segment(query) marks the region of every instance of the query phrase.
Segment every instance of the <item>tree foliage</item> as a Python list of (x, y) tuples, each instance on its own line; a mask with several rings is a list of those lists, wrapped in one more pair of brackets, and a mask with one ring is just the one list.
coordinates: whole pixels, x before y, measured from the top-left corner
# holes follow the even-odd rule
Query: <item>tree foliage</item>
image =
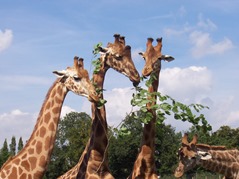
[[(54, 179), (64, 173), (78, 162), (80, 156), (89, 137), (89, 133), (91, 120), (87, 114), (83, 113), (70, 113), (59, 122), (59, 130), (51, 159), (45, 178), (50, 179)], [(142, 134), (142, 122), (139, 120), (135, 120), (135, 117), (140, 118), (140, 112), (135, 113), (127, 116), (126, 117), (122, 125), (124, 129), (123, 131), (116, 128), (110, 128), (109, 131), (110, 135), (109, 154), (109, 163), (110, 169), (115, 178), (126, 178), (132, 170), (133, 165), (140, 146), (140, 142)], [(155, 150), (156, 148), (155, 157), (157, 170), (162, 177), (163, 178), (172, 177), (174, 171), (178, 162), (176, 152), (181, 145), (181, 138), (183, 134), (180, 132), (176, 132), (172, 126), (171, 126), (164, 123), (156, 125), (156, 135)], [(204, 132), (200, 130), (198, 131), (194, 125), (187, 132), (189, 135), (189, 142), (196, 132), (198, 135), (198, 143), (204, 143), (212, 145), (224, 145), (230, 148), (235, 148), (239, 149), (239, 128), (234, 129), (228, 126), (223, 126), (214, 132)], [(0, 151), (0, 166), (7, 160), (10, 155), (8, 144), (6, 139)], [(207, 175), (216, 176), (212, 173), (209, 173), (201, 168), (199, 168), (195, 171), (203, 175)], [(18, 142), (18, 149), (20, 144), (23, 142)], [(20, 137), (18, 141), (23, 141)]]
[(3, 165), (5, 161), (9, 158), (10, 154), (7, 141), (5, 138), (3, 145), (2, 149), (1, 147), (0, 155), (1, 167)]
[(20, 137), (18, 143), (18, 153), (21, 149), (22, 151), (23, 146), (23, 142), (22, 137)]
[[(142, 138), (143, 123), (139, 120), (134, 119), (142, 117), (143, 113), (138, 112), (133, 114), (128, 115), (125, 119), (120, 130), (114, 129), (115, 134), (110, 141), (109, 154), (109, 165), (112, 173), (115, 178), (121, 179), (126, 178), (131, 173), (133, 165), (137, 155), (140, 148), (141, 136)], [(177, 163), (177, 156), (175, 155), (180, 145), (181, 133), (175, 133), (175, 129), (170, 126), (163, 123), (161, 125), (157, 124), (156, 127), (155, 156), (157, 169), (161, 176), (169, 173), (172, 173)]]
[(122, 178), (127, 178), (127, 177), (132, 169), (133, 164), (135, 159), (138, 152), (140, 142), (141, 138), (142, 124), (131, 116), (127, 116), (124, 123), (123, 124), (125, 130), (130, 131), (131, 131), (129, 135), (125, 135), (126, 131), (118, 130), (117, 128), (113, 129), (113, 133), (114, 135), (110, 137), (109, 148), (109, 165), (112, 173), (115, 178), (124, 179)]
[(173, 173), (175, 166), (176, 168), (177, 160), (178, 158), (176, 154), (178, 149), (181, 142), (181, 136), (182, 136), (180, 132), (175, 132), (175, 130), (171, 125), (167, 125), (164, 123), (160, 124), (156, 124), (156, 133), (155, 150), (156, 148), (155, 154), (156, 166), (158, 173), (162, 176), (167, 175), (171, 173)]
[(10, 155), (13, 156), (16, 154), (16, 139), (14, 135), (11, 140), (11, 144), (9, 146), (10, 151)]

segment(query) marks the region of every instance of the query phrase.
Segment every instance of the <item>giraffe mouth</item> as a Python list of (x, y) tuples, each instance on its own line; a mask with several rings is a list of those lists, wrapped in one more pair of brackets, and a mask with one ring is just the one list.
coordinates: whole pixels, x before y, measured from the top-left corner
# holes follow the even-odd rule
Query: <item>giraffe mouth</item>
[(133, 86), (136, 87), (140, 84), (139, 83), (138, 81), (133, 81)]
[(184, 172), (184, 167), (182, 166), (178, 166), (175, 171), (174, 176), (177, 178), (179, 178), (183, 176)]
[(131, 83), (132, 82), (134, 87), (137, 87), (140, 82), (140, 78), (139, 75), (135, 76), (132, 75), (127, 73), (128, 72), (120, 72), (130, 79)]
[(99, 97), (97, 93), (95, 93), (97, 92), (93, 93), (88, 96), (88, 100), (91, 102), (97, 103), (98, 101), (99, 103)]
[(133, 84), (134, 87), (137, 87), (138, 86), (140, 82), (140, 78), (138, 79), (134, 79), (130, 78), (130, 80)]

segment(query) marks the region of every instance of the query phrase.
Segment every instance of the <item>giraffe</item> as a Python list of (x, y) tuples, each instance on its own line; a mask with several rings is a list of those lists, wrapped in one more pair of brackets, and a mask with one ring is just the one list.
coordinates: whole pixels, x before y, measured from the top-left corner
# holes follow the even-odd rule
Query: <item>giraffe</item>
[[(105, 179), (114, 178), (110, 173), (108, 165), (107, 152), (108, 141), (107, 134), (107, 126), (105, 106), (98, 109), (95, 103), (92, 103), (92, 127), (90, 137), (85, 149), (81, 156), (78, 163), (74, 167), (64, 174), (57, 179), (65, 179), (86, 178)], [(107, 70), (111, 68), (123, 74), (129, 78), (132, 82), (134, 86), (138, 85), (140, 81), (140, 77), (138, 72), (136, 69), (131, 57), (131, 47), (125, 44), (125, 37), (118, 34), (113, 35), (115, 39), (114, 43), (108, 43), (107, 48), (100, 48), (101, 52), (100, 63), (101, 61), (101, 67), (98, 73), (93, 75), (93, 81), (99, 89), (103, 89), (104, 81)], [(99, 96), (103, 99), (103, 93)]]
[[(148, 111), (153, 115), (152, 119), (146, 124), (144, 124), (143, 132), (143, 136), (141, 141), (141, 145), (139, 153), (134, 164), (133, 170), (128, 178), (133, 179), (140, 178), (147, 178), (151, 179), (154, 178), (158, 178), (157, 172), (156, 172), (154, 155), (155, 149), (155, 130), (156, 114), (155, 110), (150, 109), (151, 106), (155, 105), (157, 98), (155, 94), (154, 96), (150, 98), (155, 98), (155, 102), (147, 103), (147, 107)], [(157, 38), (157, 45), (153, 47), (152, 41), (153, 43), (153, 38), (147, 38), (146, 48), (147, 46), (146, 52), (138, 54), (142, 55), (145, 61), (145, 65), (142, 71), (142, 75), (145, 77), (154, 75), (152, 83), (148, 88), (149, 93), (157, 92), (158, 88), (160, 69), (161, 71), (161, 60), (171, 61), (175, 58), (167, 55), (161, 55), (162, 43), (162, 38)]]
[(41, 179), (43, 176), (50, 159), (56, 135), (57, 126), (59, 121), (61, 110), (66, 94), (70, 91), (74, 92), (75, 94), (87, 97), (89, 101), (94, 102), (99, 101), (99, 97), (89, 79), (88, 73), (82, 66), (83, 62), (83, 58), (74, 57), (74, 66), (61, 71), (53, 71), (53, 73), (57, 75), (57, 78), (48, 92), (45, 99), (36, 122), (34, 129), (29, 139), (24, 147), (17, 155), (10, 158), (5, 162), (0, 171), (0, 178), (3, 179)]
[(180, 178), (186, 172), (194, 168), (198, 165), (208, 170), (222, 174), (225, 176), (224, 179), (238, 179), (239, 177), (239, 161), (238, 157), (239, 151), (235, 149), (228, 150), (223, 146), (212, 146), (204, 144), (197, 144), (198, 135), (195, 135), (190, 143), (188, 141), (188, 134), (184, 134), (183, 138), (182, 139), (182, 145), (178, 151), (179, 160), (179, 164), (175, 171), (174, 176), (178, 178)]

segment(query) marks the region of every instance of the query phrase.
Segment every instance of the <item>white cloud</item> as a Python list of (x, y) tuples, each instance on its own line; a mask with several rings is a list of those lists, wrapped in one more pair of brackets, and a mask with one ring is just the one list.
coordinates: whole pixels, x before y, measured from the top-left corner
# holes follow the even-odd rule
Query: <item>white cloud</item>
[(48, 78), (40, 77), (36, 76), (18, 75), (12, 75), (8, 76), (1, 76), (0, 80), (1, 84), (4, 84), (1, 89), (14, 90), (24, 87), (27, 85), (48, 85), (52, 84), (52, 80)]
[(215, 42), (214, 41), (208, 31), (212, 31), (217, 29), (217, 25), (212, 21), (208, 18), (205, 19), (202, 14), (198, 14), (198, 20), (197, 24), (193, 25), (189, 25), (188, 23), (184, 24), (182, 28), (180, 29), (166, 28), (165, 27), (164, 32), (167, 37), (171, 37), (176, 36), (179, 38), (183, 38), (181, 37), (183, 36), (188, 39), (189, 43), (191, 43), (191, 53), (194, 58), (199, 58), (203, 57), (207, 55), (216, 54), (222, 54), (229, 50), (233, 48), (234, 46), (232, 42), (229, 38), (225, 37), (221, 41)]
[(0, 52), (6, 50), (11, 44), (13, 39), (13, 35), (12, 30), (8, 29), (6, 29), (5, 32), (2, 32), (0, 29)]
[(229, 126), (238, 127), (239, 115), (239, 111), (231, 111), (228, 116), (227, 119), (227, 123)]
[(228, 96), (224, 95), (217, 98), (216, 97), (213, 101), (213, 103), (210, 107), (209, 113), (207, 114), (209, 122), (209, 123), (213, 125), (213, 130), (217, 130), (219, 128), (224, 125), (227, 125), (233, 127), (233, 128), (238, 127), (239, 123), (238, 118), (239, 120), (239, 112), (233, 109), (233, 105), (234, 107), (236, 103), (237, 104), (236, 98), (233, 96)]
[[(171, 68), (167, 68), (162, 70), (161, 72), (159, 86), (159, 91), (165, 94), (169, 95), (176, 100), (186, 104), (197, 103), (203, 104), (203, 105), (207, 106), (213, 102), (211, 100), (208, 96), (212, 89), (212, 76), (210, 70), (206, 67), (195, 66), (191, 66), (187, 68), (177, 68), (179, 67)], [(173, 117), (168, 117), (165, 123), (170, 124), (174, 127), (176, 127), (176, 131), (183, 131), (188, 130), (191, 125), (190, 123), (175, 120)], [(203, 111), (204, 113), (209, 111)]]
[[(128, 87), (126, 88), (115, 88), (111, 90), (108, 90), (104, 92), (104, 99), (108, 101), (107, 102), (105, 105), (106, 109), (106, 113), (107, 121), (108, 125), (116, 127), (124, 118), (125, 120), (126, 115), (132, 112), (132, 107), (130, 103), (131, 98), (132, 100), (132, 95), (135, 91), (134, 92), (133, 88)], [(88, 101), (84, 101), (81, 111), (83, 111), (87, 113), (91, 116), (91, 107), (89, 102)]]
[(216, 23), (215, 25), (208, 17), (206, 20), (204, 19), (202, 14), (199, 14), (198, 19), (198, 21), (197, 26), (206, 30), (213, 30), (217, 29)]
[(180, 17), (181, 17), (185, 16), (187, 12), (184, 6), (181, 6), (178, 11)]
[(189, 35), (189, 39), (191, 43), (193, 46), (191, 49), (191, 50), (193, 57), (198, 58), (200, 58), (206, 55), (211, 54), (222, 54), (226, 51), (232, 48), (233, 48), (233, 43), (227, 38), (223, 38), (225, 39), (221, 41), (216, 43), (212, 41), (212, 40), (209, 33), (204, 33), (200, 31), (194, 31)]
[(135, 91), (130, 88), (114, 88), (114, 89), (110, 91), (106, 91), (104, 94), (106, 101), (107, 99), (106, 108), (107, 120), (109, 125), (116, 127), (126, 116), (128, 114), (133, 110), (131, 105), (130, 102), (131, 98), (132, 100), (132, 95)]
[(160, 91), (164, 93), (165, 94), (169, 94), (171, 97), (182, 100), (185, 99), (193, 99), (200, 98), (206, 94), (210, 92), (212, 85), (212, 79), (210, 71), (205, 67), (189, 66), (191, 67), (185, 68), (177, 68), (179, 67), (171, 68), (167, 68), (162, 70), (160, 78), (159, 87)]
[(11, 111), (11, 114), (17, 116), (27, 115), (28, 113), (23, 112), (18, 109)]
[(14, 110), (12, 110), (12, 111), (8, 113), (4, 113), (0, 115), (0, 124), (1, 122), (0, 129), (0, 144), (1, 146), (4, 141), (6, 138), (9, 143), (13, 135), (14, 136), (18, 138), (21, 137), (22, 137), (24, 142), (29, 138), (32, 131), (34, 127), (34, 125), (36, 121), (36, 115), (34, 114), (30, 114), (22, 111), (18, 109)]
[(217, 43), (212, 44), (211, 47), (211, 52), (208, 53), (210, 53), (221, 54), (230, 49), (234, 47), (234, 46), (231, 40), (227, 38), (224, 38), (223, 40)]
[(167, 37), (178, 36), (186, 34), (186, 33), (191, 31), (192, 29), (193, 28), (187, 25), (189, 24), (186, 24), (182, 29), (178, 30), (177, 30), (170, 28), (166, 28), (164, 29), (164, 33)]
[(63, 106), (62, 108), (60, 117), (62, 118), (63, 117), (67, 114), (71, 112), (76, 112), (76, 110), (71, 108), (72, 107), (67, 106)]
[[(8, 143), (8, 145), (11, 140), (12, 136), (15, 136), (18, 140), (18, 138), (22, 137), (24, 144), (25, 142), (25, 141), (29, 139), (31, 134), (32, 133), (37, 120), (38, 114), (32, 114), (25, 112), (20, 111), (22, 110), (16, 109), (8, 113), (6, 113), (0, 114), (0, 146), (2, 145), (5, 139), (7, 139)], [(61, 117), (64, 117), (66, 114), (77, 111), (73, 109), (68, 106), (63, 106), (62, 109), (61, 113)]]
[[(192, 66), (187, 68), (173, 68), (163, 69), (161, 73), (159, 89), (163, 94), (167, 94), (177, 100), (186, 104), (197, 103), (210, 107), (202, 111), (209, 123), (213, 126), (213, 131), (217, 130), (224, 125), (228, 125), (234, 128), (239, 126), (239, 111), (234, 109), (237, 103), (235, 96), (230, 96), (223, 94), (216, 96), (214, 95), (216, 94), (214, 90), (219, 90), (214, 88), (213, 83), (213, 78), (212, 74), (207, 67)], [(175, 127), (177, 131), (186, 130), (192, 125), (186, 122), (177, 121), (172, 118), (166, 120), (166, 124), (170, 124)]]

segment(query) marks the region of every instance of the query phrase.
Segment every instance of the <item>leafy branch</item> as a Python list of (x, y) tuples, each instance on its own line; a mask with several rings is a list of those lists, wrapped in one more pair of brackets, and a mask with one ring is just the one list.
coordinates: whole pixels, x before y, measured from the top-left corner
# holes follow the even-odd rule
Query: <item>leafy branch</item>
[[(92, 65), (95, 67), (93, 73), (96, 74), (99, 72), (101, 67), (101, 63), (100, 58), (98, 58), (92, 61)], [(100, 51), (101, 46), (102, 48), (102, 43), (101, 42), (99, 43), (94, 46), (94, 48), (92, 52), (94, 56), (94, 58), (96, 58)]]
[[(206, 120), (204, 115), (200, 113), (202, 109), (208, 109), (208, 107), (200, 104), (193, 104), (187, 105), (177, 101), (171, 97), (167, 95), (163, 95), (159, 92), (153, 92), (151, 93), (147, 90), (140, 87), (136, 87), (136, 93), (133, 94), (133, 98), (131, 100), (131, 105), (139, 107), (139, 110), (141, 114), (140, 118), (141, 122), (146, 123), (147, 123), (152, 120), (153, 116), (154, 117), (151, 111), (155, 111), (156, 117), (156, 121), (159, 125), (160, 124), (165, 121), (167, 116), (173, 115), (174, 119), (183, 121), (183, 122), (187, 121), (192, 124), (199, 130), (208, 131), (212, 130), (212, 128), (210, 124), (208, 124), (207, 120)], [(155, 79), (155, 75), (151, 75), (149, 79), (145, 82), (146, 86), (149, 87)], [(160, 102), (160, 104), (157, 103), (157, 98)], [(152, 105), (146, 105), (148, 104), (154, 104)], [(194, 114), (199, 113), (199, 115)]]
[[(101, 62), (100, 58), (98, 58), (94, 60), (92, 60), (92, 65), (94, 66), (94, 70), (93, 72), (94, 74), (98, 74), (99, 70), (100, 72), (101, 66)], [(99, 43), (95, 45), (93, 50), (92, 52), (94, 56), (95, 59), (99, 53), (100, 51), (100, 49), (102, 45), (101, 41), (100, 43)], [(98, 95), (101, 96), (104, 90), (103, 89), (98, 87), (96, 83), (93, 82), (93, 84), (95, 88)], [(105, 99), (100, 99), (98, 103), (97, 102), (97, 107), (100, 108), (107, 102)]]

